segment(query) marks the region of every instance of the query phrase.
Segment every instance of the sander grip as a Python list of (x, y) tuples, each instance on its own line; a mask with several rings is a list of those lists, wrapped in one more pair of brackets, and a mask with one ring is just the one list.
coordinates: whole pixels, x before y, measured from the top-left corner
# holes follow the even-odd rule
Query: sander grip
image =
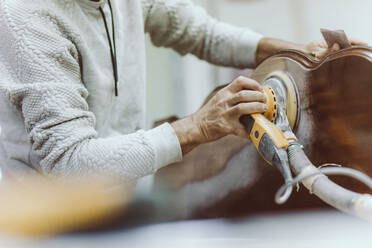
[(244, 126), (247, 132), (250, 133), (251, 133), (253, 126), (255, 121), (251, 115), (244, 115), (240, 117), (240, 121)]

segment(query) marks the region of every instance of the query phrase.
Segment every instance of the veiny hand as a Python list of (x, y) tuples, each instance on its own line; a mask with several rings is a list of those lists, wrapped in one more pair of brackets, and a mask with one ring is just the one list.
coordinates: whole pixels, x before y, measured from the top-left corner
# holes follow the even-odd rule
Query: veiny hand
[(266, 98), (259, 83), (251, 79), (241, 76), (225, 87), (220, 90), (197, 112), (185, 118), (172, 123), (171, 124), (179, 140), (183, 154), (185, 155), (198, 145), (216, 140), (230, 134), (234, 134), (241, 137), (249, 138), (249, 135), (239, 120), (241, 116), (254, 113), (261, 113), (267, 111)]
[(215, 94), (199, 111), (192, 115), (192, 119), (200, 131), (202, 143), (213, 141), (223, 137), (229, 134), (234, 134), (241, 137), (249, 138), (249, 135), (239, 120), (240, 116), (255, 113), (261, 113), (267, 111), (266, 98), (262, 91), (261, 85), (251, 79), (241, 76), (235, 80), (230, 84)]
[[(322, 40), (320, 41), (312, 42), (304, 46), (302, 50), (306, 53), (311, 55), (316, 58), (320, 59), (324, 57), (330, 53), (340, 50), (340, 45), (336, 43), (330, 48), (328, 48), (328, 46), (326, 42)], [(349, 39), (350, 42), (352, 46), (363, 46), (368, 45), (368, 44), (364, 42), (357, 39)]]

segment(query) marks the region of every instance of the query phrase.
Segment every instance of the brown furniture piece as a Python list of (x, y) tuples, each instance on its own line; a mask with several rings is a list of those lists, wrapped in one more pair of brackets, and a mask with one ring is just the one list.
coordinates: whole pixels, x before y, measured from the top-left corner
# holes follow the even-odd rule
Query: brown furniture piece
[[(372, 176), (372, 48), (366, 47), (352, 47), (329, 55), (321, 60), (316, 60), (311, 57), (296, 51), (283, 51), (267, 59), (256, 68), (251, 77), (259, 82), (263, 81), (273, 74), (280, 77), (291, 77), (296, 83), (299, 91), (301, 109), (299, 122), (295, 132), (300, 142), (304, 145), (306, 154), (316, 166), (326, 163), (334, 163), (353, 168)], [(164, 182), (176, 192), (189, 182), (208, 180), (211, 174), (215, 175), (226, 169), (226, 165), (236, 152), (242, 150), (249, 153), (248, 159), (234, 162), (244, 164), (255, 164), (257, 180), (253, 185), (231, 192), (221, 200), (206, 209), (200, 209), (193, 217), (230, 217), (246, 215), (262, 211), (268, 211), (328, 207), (302, 187), (299, 192), (295, 192), (287, 203), (281, 206), (275, 204), (273, 198), (276, 191), (283, 182), (280, 174), (276, 169), (269, 166), (260, 158), (253, 145), (247, 141), (234, 137), (227, 137), (222, 140), (201, 146), (185, 157), (184, 161), (158, 172), (156, 182)], [(334, 181), (347, 188), (360, 192), (368, 192), (366, 187), (352, 179), (341, 177), (331, 177)]]

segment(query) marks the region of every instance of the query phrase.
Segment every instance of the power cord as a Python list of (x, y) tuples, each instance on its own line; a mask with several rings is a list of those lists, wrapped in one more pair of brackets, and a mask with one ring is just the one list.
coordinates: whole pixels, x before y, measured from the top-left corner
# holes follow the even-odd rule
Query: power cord
[(333, 167), (329, 168), (329, 167), (325, 168), (325, 167), (322, 166), (328, 166), (330, 165), (323, 165), (319, 166), (324, 168), (318, 168), (317, 172), (310, 173), (306, 175), (299, 175), (296, 177), (291, 181), (286, 182), (284, 185), (279, 188), (275, 195), (275, 202), (278, 204), (282, 204), (286, 202), (289, 198), (291, 194), (286, 194), (288, 188), (293, 187), (294, 185), (299, 183), (304, 180), (313, 176), (320, 175), (341, 175), (350, 177), (355, 179), (361, 182), (367, 186), (372, 190), (372, 178), (361, 172), (357, 170), (349, 168), (337, 168)]

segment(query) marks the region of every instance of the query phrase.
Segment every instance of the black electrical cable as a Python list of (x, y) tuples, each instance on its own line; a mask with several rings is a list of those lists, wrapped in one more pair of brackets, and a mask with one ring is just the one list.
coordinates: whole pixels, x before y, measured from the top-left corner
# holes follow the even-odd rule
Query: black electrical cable
[(112, 62), (114, 77), (115, 83), (114, 81), (115, 92), (115, 96), (118, 96), (118, 71), (116, 51), (116, 47), (115, 28), (114, 14), (113, 12), (111, 2), (112, 1), (108, 0), (108, 4), (110, 9), (111, 14), (112, 26), (112, 41), (107, 23), (106, 17), (102, 8), (103, 7), (99, 7), (99, 10), (103, 18), (104, 23), (106, 32), (107, 38), (109, 42), (111, 58)]

